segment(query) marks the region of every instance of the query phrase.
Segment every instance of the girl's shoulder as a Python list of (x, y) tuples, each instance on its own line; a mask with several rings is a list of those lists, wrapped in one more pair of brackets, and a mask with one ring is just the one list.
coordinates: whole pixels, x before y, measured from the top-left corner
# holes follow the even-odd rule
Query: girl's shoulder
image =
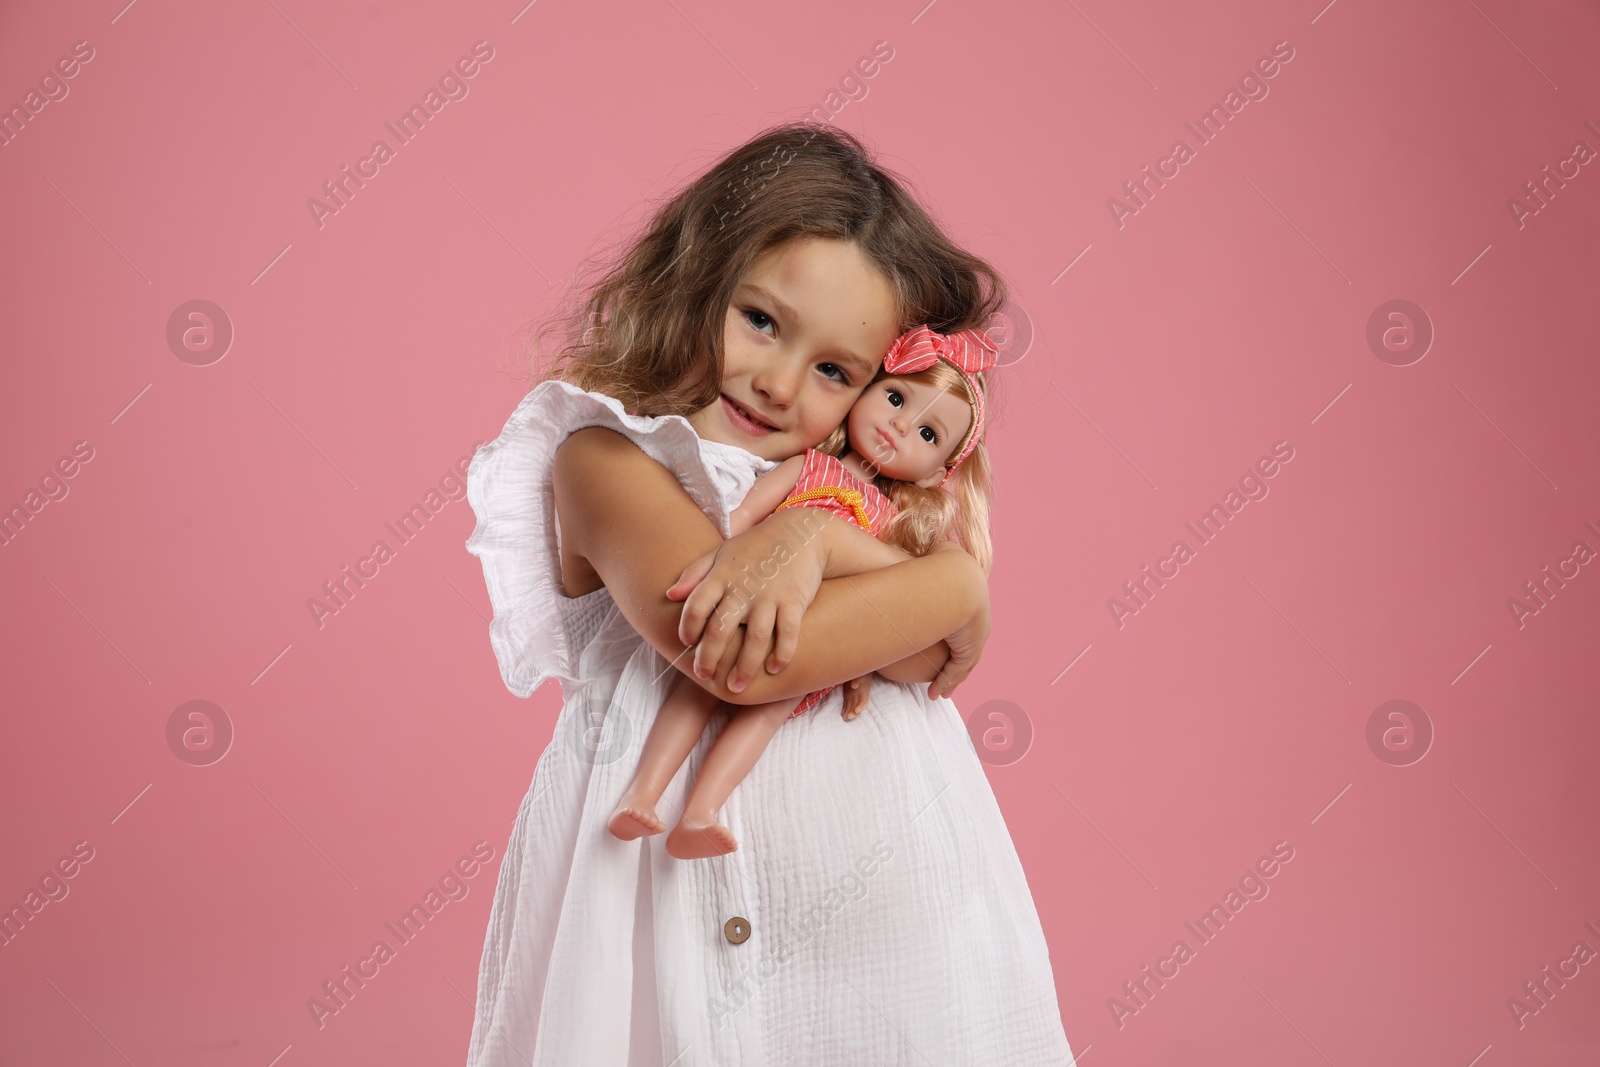
[(734, 481), (743, 481), (747, 475), (759, 476), (777, 465), (738, 447), (702, 438), (683, 415), (646, 416), (627, 412), (619, 400), (604, 393), (589, 391), (562, 379), (548, 379), (539, 383), (525, 396), (507, 422), (500, 438), (482, 451), (512, 444), (531, 460), (552, 452), (579, 430), (601, 426), (629, 440), (646, 455), (679, 474), (686, 491), (702, 506), (716, 503), (718, 475), (731, 475)]
[[(616, 436), (581, 434), (583, 443), (596, 442), (595, 457), (617, 467), (616, 458), (642, 462), (641, 454), (665, 467), (725, 537), (730, 531), (727, 514), (749, 491), (756, 478), (776, 465), (742, 449), (701, 439), (687, 419), (677, 415), (653, 417), (628, 414), (617, 399), (556, 379), (541, 382), (519, 402), (497, 439), (476, 451), (467, 473), (467, 498), (477, 522), (465, 548), (481, 560), (493, 611), (489, 636), (508, 689), (525, 697), (549, 676), (572, 681), (595, 614), (609, 597), (603, 588), (576, 598), (565, 597), (560, 578), (561, 562), (554, 502), (555, 456), (569, 437), (592, 427), (602, 427), (636, 446), (619, 453)], [(606, 478), (605, 463), (596, 464), (593, 478)]]

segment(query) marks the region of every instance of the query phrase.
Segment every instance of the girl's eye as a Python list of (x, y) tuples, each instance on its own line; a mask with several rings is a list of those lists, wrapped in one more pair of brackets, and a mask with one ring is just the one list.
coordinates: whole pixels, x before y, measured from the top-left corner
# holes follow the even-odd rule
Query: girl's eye
[(920, 433), (923, 439), (931, 444), (938, 444), (937, 433), (927, 426), (920, 427)]
[(752, 308), (745, 308), (743, 312), (751, 326), (760, 332), (766, 332), (768, 326), (776, 326), (772, 318), (760, 310)]
[(850, 385), (849, 374), (837, 365), (830, 363), (824, 363), (819, 365), (819, 369), (824, 373), (845, 385)]

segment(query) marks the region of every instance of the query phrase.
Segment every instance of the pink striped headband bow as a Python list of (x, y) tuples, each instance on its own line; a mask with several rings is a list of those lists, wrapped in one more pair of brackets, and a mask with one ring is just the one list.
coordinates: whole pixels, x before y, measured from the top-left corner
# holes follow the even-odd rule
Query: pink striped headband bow
[(892, 344), (884, 359), (883, 368), (888, 374), (911, 374), (930, 368), (941, 358), (963, 372), (973, 398), (973, 424), (963, 446), (947, 468), (941, 486), (948, 481), (962, 461), (974, 450), (983, 435), (985, 414), (984, 393), (972, 375), (994, 368), (997, 362), (998, 350), (983, 331), (971, 329), (948, 335), (938, 333), (925, 326), (918, 326), (903, 334)]

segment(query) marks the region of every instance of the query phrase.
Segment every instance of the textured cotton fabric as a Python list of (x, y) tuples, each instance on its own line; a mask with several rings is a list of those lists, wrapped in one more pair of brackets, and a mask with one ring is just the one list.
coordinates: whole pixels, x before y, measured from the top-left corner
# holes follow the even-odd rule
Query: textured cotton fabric
[[(661, 1067), (928, 1063), (1017, 1067), (1073, 1063), (1061, 1024), (1046, 943), (1012, 841), (953, 701), (927, 699), (925, 687), (875, 679), (868, 708), (855, 721), (843, 721), (836, 691), (813, 714), (785, 724), (721, 812), (741, 846), (728, 856), (684, 861), (666, 854), (663, 834), (622, 843), (605, 829), (676, 671), (628, 625), (604, 588), (570, 600), (562, 595), (550, 473), (555, 449), (573, 430), (600, 424), (623, 434), (668, 469), (726, 537), (729, 512), (774, 464), (734, 446), (702, 440), (682, 416), (632, 417), (612, 398), (548, 380), (522, 400), (498, 439), (477, 452), (468, 471), (468, 497), (478, 519), (467, 549), (481, 558), (494, 613), (489, 636), (505, 682), (520, 697), (552, 677), (563, 687), (563, 708), (516, 817), (501, 867), (481, 964), (468, 1067)], [(711, 741), (727, 720), (722, 710), (667, 790), (657, 811), (671, 826)]]

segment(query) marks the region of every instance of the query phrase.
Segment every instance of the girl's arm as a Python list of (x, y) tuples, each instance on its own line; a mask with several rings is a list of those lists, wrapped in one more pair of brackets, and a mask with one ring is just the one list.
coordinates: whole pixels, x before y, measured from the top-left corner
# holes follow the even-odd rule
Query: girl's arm
[[(772, 471), (758, 478), (743, 502), (730, 515), (731, 534), (737, 537), (768, 517), (794, 490), (805, 462), (804, 454), (784, 461)], [(843, 536), (832, 546), (824, 573), (825, 578), (853, 575), (893, 565), (912, 558), (909, 553), (851, 525), (861, 536)], [(877, 670), (890, 681), (910, 683), (931, 681), (949, 659), (949, 645), (942, 640), (931, 647)], [(668, 597), (686, 596), (710, 568), (715, 551), (700, 556), (668, 591)], [(863, 691), (870, 682), (871, 672), (861, 678)], [(860, 697), (857, 708), (864, 702), (865, 692), (856, 690)]]
[[(823, 521), (839, 527), (829, 548), (823, 578), (835, 578), (854, 575), (891, 566), (913, 558), (910, 554), (869, 534), (852, 524), (838, 521), (825, 513), (808, 510), (806, 516), (823, 516), (808, 523), (802, 520), (801, 542), (815, 535)], [(875, 672), (892, 681), (907, 683), (928, 682), (936, 678), (952, 655), (950, 644), (942, 640), (932, 646), (879, 669)], [(677, 600), (689, 595), (709, 571), (716, 557), (714, 548), (691, 563), (667, 591), (668, 597)], [(955, 543), (946, 541), (936, 546), (933, 551), (964, 551)], [(736, 514), (733, 521), (734, 537), (752, 526), (740, 523)], [(784, 669), (784, 657), (774, 654), (774, 670)], [(730, 681), (752, 672), (735, 672)], [(784, 499), (793, 489), (793, 485), (784, 487)], [(780, 467), (767, 476), (779, 474)], [(680, 641), (684, 635), (680, 624)]]
[[(821, 531), (824, 525), (831, 524), (836, 528), (829, 531), (828, 557), (824, 577), (831, 578), (852, 575), (893, 565), (912, 558), (910, 554), (849, 522), (838, 522), (828, 513), (808, 508), (799, 520), (802, 545)], [(793, 492), (803, 465), (803, 457), (795, 457), (758, 479), (743, 503), (730, 514), (731, 536), (739, 536), (770, 517), (778, 506)], [(669, 592), (669, 596), (687, 595), (709, 570), (714, 556), (714, 550), (689, 565)]]
[[(629, 623), (656, 649), (686, 672), (686, 646), (676, 638), (682, 608), (664, 593), (691, 561), (722, 544), (719, 533), (669, 472), (621, 435), (602, 427), (589, 427), (571, 434), (557, 450), (552, 478), (563, 543), (592, 566)], [(736, 704), (755, 704), (802, 695), (890, 665), (921, 661), (923, 681), (934, 679), (947, 664), (941, 641), (987, 616), (987, 586), (981, 568), (963, 552), (939, 552), (847, 578), (820, 579), (815, 596), (799, 622), (799, 642), (787, 669), (776, 675), (756, 670), (748, 686), (737, 693), (727, 683), (739, 651), (737, 641), (728, 642), (709, 678), (695, 680), (718, 698)], [(821, 576), (825, 555), (796, 546), (795, 550), (756, 562), (798, 569), (791, 577)], [(839, 532), (871, 536), (832, 516), (817, 536), (824, 547)], [(945, 678), (950, 689), (960, 679)]]

